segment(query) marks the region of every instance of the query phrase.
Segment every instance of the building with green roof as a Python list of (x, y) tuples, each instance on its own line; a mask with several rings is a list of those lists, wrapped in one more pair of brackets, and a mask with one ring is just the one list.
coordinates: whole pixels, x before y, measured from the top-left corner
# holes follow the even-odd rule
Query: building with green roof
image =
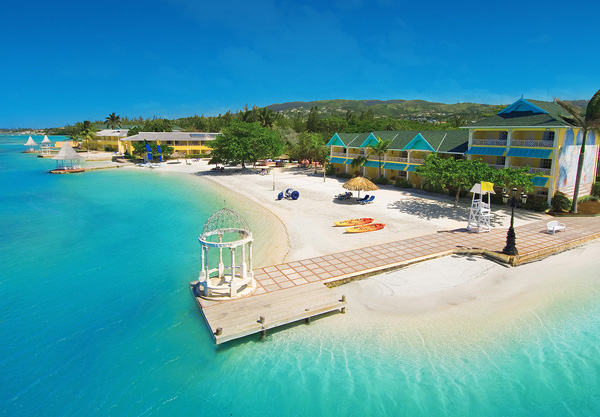
[[(378, 177), (380, 168), (383, 176), (391, 180), (402, 178), (408, 180), (415, 186), (420, 186), (420, 177), (414, 172), (428, 154), (435, 153), (446, 157), (478, 159), (498, 169), (509, 167), (528, 167), (530, 173), (539, 175), (534, 179), (534, 194), (539, 198), (545, 198), (549, 202), (556, 192), (561, 192), (572, 198), (582, 137), (582, 130), (571, 124), (568, 113), (556, 103), (521, 98), (496, 114), (459, 130), (437, 131), (378, 131), (367, 133), (335, 133), (327, 144), (330, 148), (330, 161), (338, 173), (359, 174), (369, 177)], [(590, 195), (597, 168), (599, 147), (594, 132), (588, 132), (584, 165), (579, 196)], [(376, 144), (379, 140), (390, 141), (389, 149), (381, 159), (370, 151), (369, 146)], [(352, 162), (359, 157), (366, 158), (360, 166), (352, 166)]]
[[(330, 161), (338, 172), (352, 174), (359, 174), (369, 177), (378, 177), (380, 170), (383, 176), (393, 181), (399, 177), (410, 181), (416, 186), (420, 185), (420, 177), (416, 175), (414, 171), (418, 165), (422, 164), (426, 156), (432, 153), (444, 154), (450, 157), (457, 157), (462, 158), (467, 149), (468, 139), (468, 132), (464, 131), (376, 131), (368, 133), (335, 133), (327, 144), (331, 148)], [(388, 150), (381, 159), (369, 149), (380, 141), (391, 141)], [(359, 157), (365, 158), (361, 165), (352, 167), (352, 162)]]
[[(535, 195), (544, 198), (549, 202), (556, 192), (561, 192), (570, 197), (573, 196), (578, 160), (583, 136), (581, 130), (569, 122), (569, 115), (561, 106), (555, 103), (521, 98), (496, 114), (464, 128), (469, 131), (467, 157), (479, 159), (497, 168), (512, 167), (529, 167), (529, 172), (540, 175), (534, 179)], [(597, 167), (599, 147), (594, 132), (588, 132), (583, 172), (579, 196), (590, 195)]]

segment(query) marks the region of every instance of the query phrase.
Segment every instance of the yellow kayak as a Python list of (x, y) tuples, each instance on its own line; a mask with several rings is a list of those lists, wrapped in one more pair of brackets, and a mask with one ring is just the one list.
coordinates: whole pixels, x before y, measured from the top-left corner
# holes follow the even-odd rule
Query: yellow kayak
[(374, 223), (372, 224), (360, 225), (346, 228), (346, 232), (351, 233), (360, 233), (374, 231), (383, 229), (385, 226), (385, 224), (379, 223)]
[(352, 226), (363, 225), (371, 223), (375, 219), (371, 218), (359, 218), (355, 219), (351, 219), (342, 221), (335, 222), (335, 226)]

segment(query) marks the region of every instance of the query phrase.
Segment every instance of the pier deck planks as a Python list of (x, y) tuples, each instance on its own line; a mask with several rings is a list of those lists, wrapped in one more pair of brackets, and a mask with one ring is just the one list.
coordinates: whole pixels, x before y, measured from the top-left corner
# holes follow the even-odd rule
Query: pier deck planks
[[(202, 311), (216, 343), (218, 344), (243, 337), (297, 321), (329, 312), (340, 310), (346, 306), (346, 301), (342, 302), (337, 295), (321, 282), (314, 283), (234, 300), (208, 303), (199, 297), (195, 297)], [(222, 332), (219, 336), (215, 335), (217, 328), (221, 328)], [(260, 323), (260, 316), (265, 317), (265, 324)]]

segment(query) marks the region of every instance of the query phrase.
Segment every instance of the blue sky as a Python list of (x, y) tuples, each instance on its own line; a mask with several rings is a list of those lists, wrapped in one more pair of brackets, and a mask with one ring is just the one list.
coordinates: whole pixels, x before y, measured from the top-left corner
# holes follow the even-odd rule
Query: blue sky
[(214, 115), (243, 108), (245, 104), (263, 106), (280, 102), (334, 99), (421, 99), (443, 102), (511, 103), (522, 96), (548, 101), (555, 97), (565, 99), (589, 99), (600, 87), (599, 31), (596, 22), (600, 12), (600, 1), (580, 0), (572, 11), (564, 1), (427, 1), (359, 0), (319, 1), (211, 1), (171, 0), (77, 2), (60, 0), (39, 2), (10, 1), (2, 6), (0, 85), (0, 127), (39, 127), (60, 126), (84, 120), (102, 120), (111, 112), (130, 117), (182, 117), (195, 114)]

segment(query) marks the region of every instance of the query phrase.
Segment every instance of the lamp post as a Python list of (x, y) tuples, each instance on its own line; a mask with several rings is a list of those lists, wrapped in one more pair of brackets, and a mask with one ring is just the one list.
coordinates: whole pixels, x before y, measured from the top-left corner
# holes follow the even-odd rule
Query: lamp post
[(525, 204), (528, 196), (523, 192), (520, 193), (519, 198), (517, 198), (517, 189), (513, 187), (512, 192), (512, 198), (509, 198), (509, 194), (505, 191), (502, 196), (503, 202), (511, 207), (511, 220), (509, 229), (507, 233), (506, 245), (502, 252), (505, 254), (513, 256), (518, 255), (518, 251), (516, 247), (516, 237), (514, 229), (514, 210), (515, 208)]

